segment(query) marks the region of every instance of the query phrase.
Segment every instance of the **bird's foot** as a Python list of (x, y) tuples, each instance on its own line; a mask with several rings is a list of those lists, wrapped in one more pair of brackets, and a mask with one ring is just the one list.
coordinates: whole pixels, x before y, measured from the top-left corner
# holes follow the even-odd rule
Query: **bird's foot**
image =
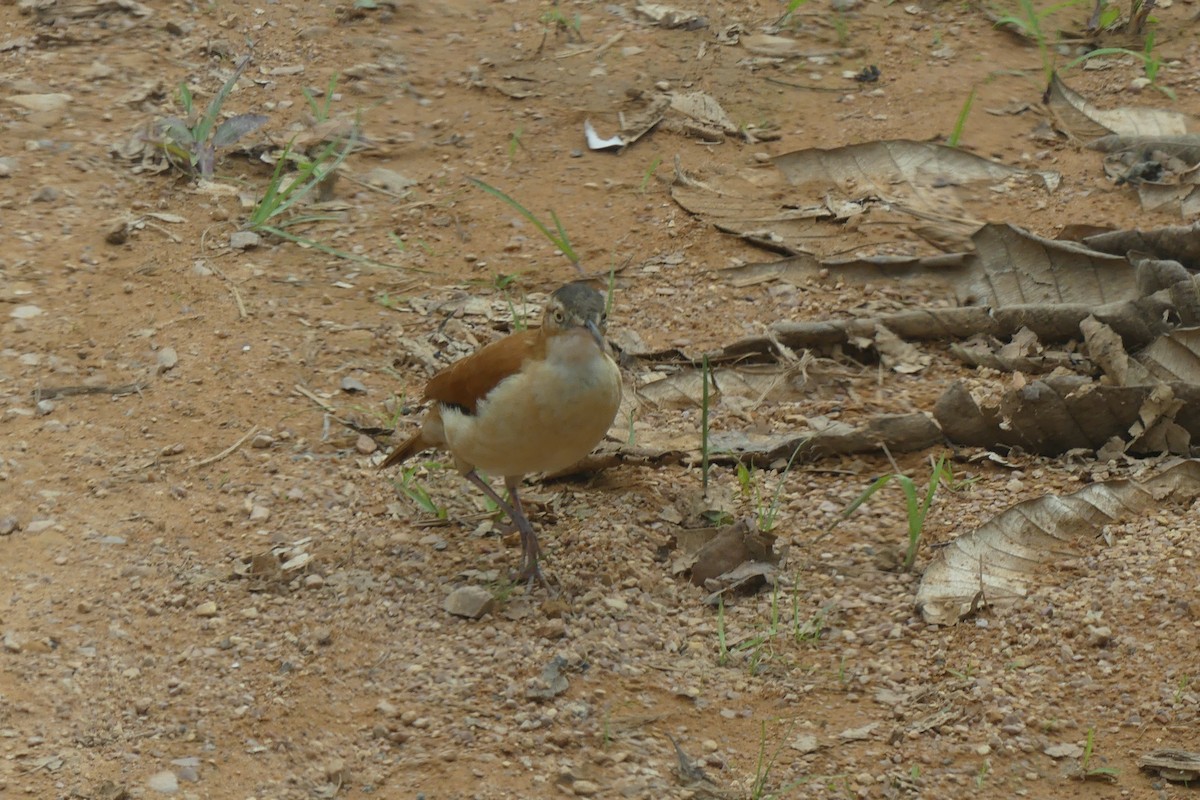
[(542, 572), (539, 563), (540, 548), (535, 537), (530, 540), (523, 540), (522, 555), (520, 566), (513, 578), (515, 582), (525, 582), (527, 591), (532, 591), (536, 583), (549, 593), (553, 593), (552, 588)]

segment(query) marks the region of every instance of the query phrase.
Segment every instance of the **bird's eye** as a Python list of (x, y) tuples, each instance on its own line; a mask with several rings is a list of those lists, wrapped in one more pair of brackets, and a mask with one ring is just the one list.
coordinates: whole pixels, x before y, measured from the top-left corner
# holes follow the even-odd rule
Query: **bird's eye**
[(565, 318), (564, 313), (561, 309), (556, 309), (553, 314), (554, 321), (559, 324), (563, 323)]

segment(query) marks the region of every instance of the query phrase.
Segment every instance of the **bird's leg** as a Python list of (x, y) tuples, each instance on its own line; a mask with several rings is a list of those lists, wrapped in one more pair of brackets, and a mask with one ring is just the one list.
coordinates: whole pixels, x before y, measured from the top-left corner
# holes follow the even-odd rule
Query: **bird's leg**
[(506, 502), (473, 468), (463, 476), (479, 488), (505, 512), (516, 526), (520, 534), (522, 552), (518, 579), (527, 580), (531, 584), (535, 581), (544, 586), (548, 586), (538, 566), (539, 546), (531, 524), (525, 514), (518, 495), (517, 488), (520, 478), (506, 479), (506, 484), (512, 503)]
[(518, 577), (527, 580), (530, 585), (536, 581), (544, 587), (549, 588), (539, 566), (540, 547), (535, 533), (523, 509), (518, 492), (519, 479), (505, 481), (515, 514), (512, 519), (520, 531), (522, 548), (521, 567)]

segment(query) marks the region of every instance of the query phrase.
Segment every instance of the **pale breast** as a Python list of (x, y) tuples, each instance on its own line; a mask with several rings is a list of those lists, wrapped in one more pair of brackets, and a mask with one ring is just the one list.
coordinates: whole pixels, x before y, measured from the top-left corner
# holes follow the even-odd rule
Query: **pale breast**
[(571, 334), (559, 337), (549, 346), (546, 360), (528, 363), (523, 371), (500, 382), (479, 405), (475, 416), (451, 408), (442, 410), (448, 448), (462, 465), (474, 467), (492, 476), (518, 476), (538, 472), (552, 472), (569, 466), (586, 456), (604, 436), (616, 416), (621, 396), (620, 372), (613, 360), (600, 352), (585, 330), (582, 338)]

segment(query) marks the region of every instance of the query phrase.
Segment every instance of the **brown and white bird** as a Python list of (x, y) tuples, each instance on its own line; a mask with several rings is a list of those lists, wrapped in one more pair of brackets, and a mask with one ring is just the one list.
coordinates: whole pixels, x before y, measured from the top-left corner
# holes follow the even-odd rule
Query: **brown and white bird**
[[(388, 455), (379, 468), (397, 465), (422, 450), (433, 448), (449, 451), (461, 473), (500, 506), (511, 518), (520, 533), (522, 550), (518, 579), (544, 582), (538, 563), (540, 550), (537, 538), (520, 502), (518, 488), (526, 474), (559, 471), (584, 458), (604, 436), (616, 416), (621, 397), (621, 376), (604, 337), (606, 321), (605, 297), (585, 283), (570, 283), (553, 292), (544, 310), (541, 328), (517, 332), (484, 347), (434, 375), (425, 388), (425, 399), (432, 403), (417, 432)], [(512, 503), (505, 502), (478, 473), (503, 477)]]

